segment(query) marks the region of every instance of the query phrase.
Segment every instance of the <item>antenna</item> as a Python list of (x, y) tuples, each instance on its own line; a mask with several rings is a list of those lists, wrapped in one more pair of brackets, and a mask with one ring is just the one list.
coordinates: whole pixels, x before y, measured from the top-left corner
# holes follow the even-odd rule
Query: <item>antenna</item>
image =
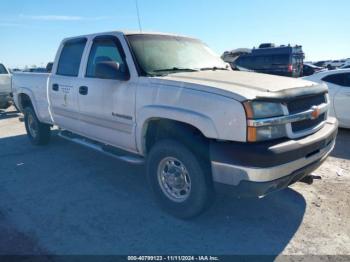
[(138, 0), (135, 0), (136, 7), (138, 19), (139, 29), (141, 33), (142, 31), (142, 29), (141, 22), (139, 9)]

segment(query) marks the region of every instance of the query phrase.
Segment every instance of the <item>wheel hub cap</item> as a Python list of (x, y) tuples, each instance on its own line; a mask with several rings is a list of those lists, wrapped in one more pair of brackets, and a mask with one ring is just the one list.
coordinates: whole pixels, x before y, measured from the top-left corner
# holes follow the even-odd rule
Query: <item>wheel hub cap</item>
[(158, 170), (158, 181), (163, 192), (167, 197), (173, 201), (178, 202), (183, 202), (189, 197), (191, 189), (191, 184), (190, 177), (186, 168), (181, 161), (175, 158), (171, 157), (167, 157), (162, 160), (159, 165)]

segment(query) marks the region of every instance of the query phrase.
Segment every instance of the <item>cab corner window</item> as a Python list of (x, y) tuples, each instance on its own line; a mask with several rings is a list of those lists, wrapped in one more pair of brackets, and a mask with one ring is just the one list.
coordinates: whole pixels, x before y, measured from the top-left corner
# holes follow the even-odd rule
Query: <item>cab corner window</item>
[(91, 49), (88, 61), (86, 73), (86, 77), (103, 79), (122, 80), (128, 80), (130, 77), (124, 54), (121, 46), (117, 39), (113, 37), (107, 37), (105, 38), (99, 38), (95, 39)]
[(77, 77), (79, 73), (79, 70), (82, 57), (87, 40), (85, 38), (81, 39), (77, 39), (68, 41), (65, 43), (60, 55), (57, 72), (56, 74), (58, 75), (69, 76)]

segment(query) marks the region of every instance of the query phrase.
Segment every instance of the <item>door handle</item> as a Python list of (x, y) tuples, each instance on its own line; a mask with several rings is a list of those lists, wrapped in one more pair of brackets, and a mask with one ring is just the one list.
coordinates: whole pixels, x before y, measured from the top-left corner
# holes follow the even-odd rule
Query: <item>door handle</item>
[(55, 91), (59, 91), (59, 85), (57, 84), (53, 84), (52, 86), (52, 90)]
[(79, 87), (79, 93), (82, 95), (87, 95), (88, 93), (88, 87), (86, 86), (83, 86)]

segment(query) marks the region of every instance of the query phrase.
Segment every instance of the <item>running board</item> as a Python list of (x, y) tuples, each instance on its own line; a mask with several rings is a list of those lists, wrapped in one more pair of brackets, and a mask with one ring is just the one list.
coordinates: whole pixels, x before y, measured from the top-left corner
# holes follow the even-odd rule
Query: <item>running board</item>
[(86, 147), (102, 153), (111, 157), (130, 163), (138, 165), (140, 165), (144, 163), (144, 158), (140, 156), (121, 149), (115, 148), (111, 146), (105, 145), (98, 142), (64, 130), (64, 131), (59, 131), (58, 136), (64, 139)]

